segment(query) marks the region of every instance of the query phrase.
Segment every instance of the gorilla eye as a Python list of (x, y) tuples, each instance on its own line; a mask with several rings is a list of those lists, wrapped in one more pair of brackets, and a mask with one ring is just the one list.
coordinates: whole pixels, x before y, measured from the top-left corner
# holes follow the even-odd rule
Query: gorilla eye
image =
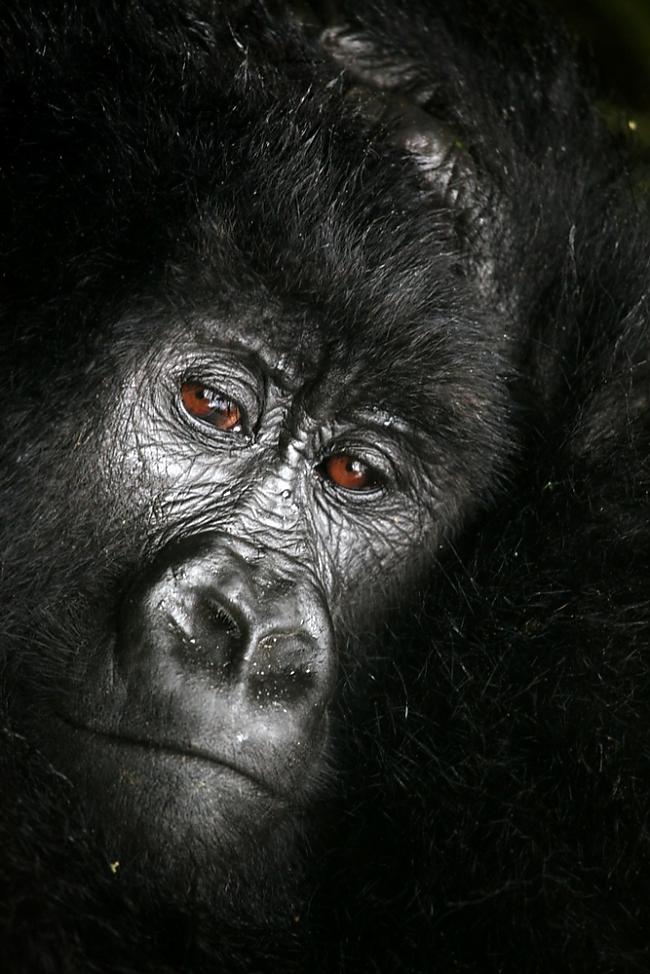
[(242, 416), (240, 408), (237, 403), (229, 398), (221, 392), (194, 381), (186, 381), (181, 384), (180, 396), (185, 411), (194, 418), (221, 431), (238, 432), (242, 430)]
[(324, 462), (321, 469), (324, 476), (333, 484), (346, 490), (355, 491), (368, 491), (377, 489), (382, 483), (380, 476), (374, 469), (360, 460), (346, 453), (332, 454)]

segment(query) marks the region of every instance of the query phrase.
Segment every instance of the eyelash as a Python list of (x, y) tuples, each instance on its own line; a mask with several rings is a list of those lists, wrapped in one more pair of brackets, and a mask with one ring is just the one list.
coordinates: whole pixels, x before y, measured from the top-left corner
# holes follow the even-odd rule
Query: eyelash
[(245, 431), (246, 421), (244, 409), (237, 401), (220, 390), (194, 380), (186, 380), (181, 383), (179, 395), (181, 405), (186, 414), (196, 421), (224, 433), (241, 433)]
[(338, 491), (350, 494), (374, 494), (385, 487), (384, 477), (371, 465), (352, 453), (343, 450), (330, 453), (316, 468), (319, 475)]

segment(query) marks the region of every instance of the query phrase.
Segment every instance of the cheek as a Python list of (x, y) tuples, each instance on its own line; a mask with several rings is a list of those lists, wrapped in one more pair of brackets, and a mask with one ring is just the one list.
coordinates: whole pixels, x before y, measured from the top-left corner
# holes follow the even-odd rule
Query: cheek
[(401, 509), (375, 511), (355, 509), (351, 503), (348, 507), (333, 510), (321, 500), (315, 503), (313, 519), (319, 568), (335, 615), (353, 616), (355, 628), (369, 620), (379, 622), (393, 605), (398, 606), (403, 600), (404, 588), (413, 586), (427, 572), (440, 537), (439, 526), (430, 514), (405, 503)]
[(107, 499), (137, 510), (148, 521), (150, 533), (164, 535), (171, 525), (177, 525), (177, 531), (187, 531), (193, 524), (204, 528), (207, 522), (224, 523), (251, 475), (251, 460), (236, 452), (225, 457), (216, 453), (211, 454), (190, 438), (182, 439), (172, 423), (156, 421), (142, 415), (138, 426), (131, 419), (128, 415), (118, 417), (113, 426), (105, 431), (102, 447), (102, 489)]

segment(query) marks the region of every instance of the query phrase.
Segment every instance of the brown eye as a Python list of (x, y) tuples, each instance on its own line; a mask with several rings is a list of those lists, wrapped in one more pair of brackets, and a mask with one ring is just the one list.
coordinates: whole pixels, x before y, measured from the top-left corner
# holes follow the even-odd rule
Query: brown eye
[(184, 408), (189, 415), (219, 430), (236, 432), (241, 430), (242, 424), (242, 418), (239, 406), (233, 401), (217, 390), (212, 389), (198, 382), (186, 381), (181, 386), (181, 400)]
[(359, 460), (345, 453), (331, 455), (325, 462), (322, 469), (324, 474), (333, 484), (346, 490), (357, 491), (371, 490), (379, 486), (379, 480), (371, 467)]

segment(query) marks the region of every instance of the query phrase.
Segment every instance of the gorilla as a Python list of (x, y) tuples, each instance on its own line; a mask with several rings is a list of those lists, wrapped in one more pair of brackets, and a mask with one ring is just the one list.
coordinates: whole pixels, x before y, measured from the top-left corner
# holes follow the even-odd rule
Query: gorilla
[(650, 965), (650, 777), (650, 595), (650, 397), (647, 208), (622, 139), (603, 125), (566, 43), (547, 15), (523, 0), (362, 0), (307, 4), (252, 0), (6, 0), (0, 11), (2, 252), (0, 535), (0, 968), (10, 974), (89, 974), (541, 972), (642, 972)]

